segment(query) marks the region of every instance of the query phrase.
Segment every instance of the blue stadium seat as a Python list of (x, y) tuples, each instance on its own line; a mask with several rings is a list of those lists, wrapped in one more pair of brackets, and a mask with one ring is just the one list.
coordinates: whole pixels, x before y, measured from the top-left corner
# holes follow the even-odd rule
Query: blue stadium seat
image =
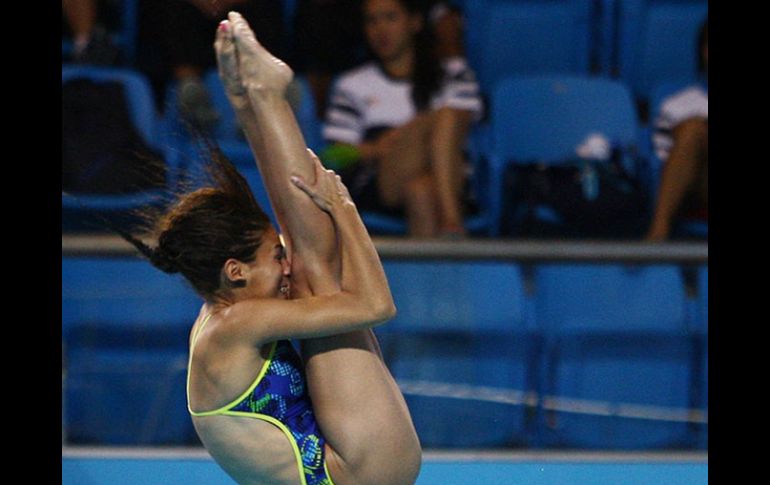
[[(368, 210), (360, 210), (360, 214), (363, 222), (372, 235), (392, 235), (399, 236), (406, 235), (408, 231), (407, 223), (404, 217), (395, 216)], [(465, 218), (464, 223), (465, 230), (470, 234), (475, 235), (486, 235), (489, 230), (489, 217), (483, 210)]]
[[(290, 98), (297, 98), (295, 114), (296, 119), (305, 139), (306, 145), (315, 151), (319, 150), (321, 146), (321, 122), (317, 119), (315, 101), (307, 80), (299, 75), (295, 75), (295, 83), (290, 89)], [(223, 86), (216, 70), (210, 69), (204, 76), (204, 82), (212, 99), (212, 102), (220, 114), (221, 119), (215, 133), (216, 138), (220, 143), (225, 142), (247, 144), (240, 131), (235, 115), (227, 99)], [(245, 146), (244, 150), (248, 150), (248, 146)]]
[(271, 205), (269, 197), (258, 168), (253, 164), (250, 166), (239, 166), (238, 169), (241, 174), (245, 177), (259, 205), (268, 216), (270, 218), (274, 228), (278, 229), (278, 222)]
[[(701, 340), (701, 345), (700, 349), (701, 357), (701, 371), (698, 377), (701, 394), (699, 397), (698, 407), (708, 412), (708, 393), (709, 389), (708, 382), (709, 373), (708, 330), (709, 325), (708, 316), (708, 266), (704, 266), (698, 269), (698, 285), (696, 315), (696, 330)], [(708, 449), (708, 426), (701, 427), (698, 442), (698, 446), (703, 449)]]
[[(186, 408), (185, 386), (187, 365), (186, 330), (180, 327), (155, 327), (151, 328), (86, 326), (78, 325), (70, 335), (69, 344), (65, 348), (64, 414), (68, 443), (83, 445), (195, 445), (195, 433)], [(161, 333), (173, 335), (175, 343), (165, 346), (147, 344), (148, 340), (157, 342)], [(129, 339), (135, 341), (135, 345), (128, 344)]]
[[(639, 128), (634, 104), (628, 88), (618, 81), (602, 78), (579, 76), (549, 76), (512, 77), (500, 80), (490, 97), (489, 142), (482, 156), (488, 163), (488, 198), (486, 202), (490, 215), (493, 236), (499, 235), (501, 226), (504, 172), (510, 164), (558, 164), (575, 157), (575, 149), (590, 133), (602, 133), (615, 147), (632, 150), (638, 145)], [(635, 171), (636, 167), (629, 163), (626, 168)]]
[[(223, 86), (215, 69), (210, 69), (204, 74), (203, 79), (213, 105), (220, 117), (212, 133), (212, 137), (237, 166), (254, 164), (254, 156), (239, 126), (234, 112), (228, 100)], [(307, 146), (316, 152), (322, 147), (321, 125), (316, 115), (315, 102), (306, 79), (296, 74), (291, 90), (292, 96), (298, 100), (294, 114), (301, 130)], [(189, 133), (182, 119), (177, 101), (177, 85), (173, 82), (165, 92), (164, 129), (168, 137), (183, 145), (191, 143)]]
[(616, 77), (616, 63), (615, 58), (617, 54), (616, 50), (617, 46), (616, 39), (617, 32), (616, 11), (617, 0), (597, 0), (594, 4), (594, 9), (592, 17), (593, 39), (593, 45), (591, 51), (594, 59), (592, 63), (596, 73), (603, 76)]
[(618, 3), (619, 12), (618, 29), (618, 69), (620, 78), (630, 86), (636, 98), (647, 102), (654, 86), (662, 81), (694, 81), (697, 77), (697, 34), (701, 25), (708, 15), (708, 2), (704, 0), (626, 0)]
[(688, 320), (687, 305), (681, 273), (676, 266), (563, 265), (554, 264), (537, 267), (535, 271), (535, 300), (537, 319), (545, 337), (541, 409), (540, 443), (548, 447), (573, 447), (599, 449), (655, 449), (692, 446), (694, 438), (687, 423), (678, 419), (686, 416), (692, 402), (693, 353), (695, 340)]
[[(425, 447), (488, 447), (527, 444), (530, 423), (523, 402), (516, 402), (517, 393), (529, 392), (536, 379), (531, 365), (537, 348), (531, 321), (531, 309), (524, 293), (521, 271), (517, 265), (497, 262), (423, 262), (385, 261), (384, 265), (398, 311), (394, 320), (376, 329), (385, 359), (395, 378), (401, 383), (418, 433)], [(485, 394), (514, 396), (513, 404), (483, 398)]]
[[(137, 131), (147, 145), (161, 153), (167, 169), (165, 186), (172, 189), (176, 186), (180, 169), (180, 152), (165, 138), (161, 125), (160, 119), (156, 111), (151, 86), (145, 76), (131, 69), (73, 65), (63, 65), (62, 70), (62, 85), (77, 79), (86, 79), (96, 82), (117, 82), (122, 84), (131, 119)], [(75, 218), (84, 213), (102, 212), (106, 214), (132, 210), (142, 207), (163, 204), (166, 198), (166, 189), (154, 189), (124, 194), (62, 194), (63, 229), (67, 229), (68, 219), (72, 218), (72, 225), (76, 226)]]
[[(215, 127), (212, 136), (217, 145), (248, 181), (257, 200), (275, 225), (276, 219), (271, 207), (267, 193), (256, 165), (254, 155), (239, 126), (234, 111), (230, 105), (216, 69), (211, 69), (204, 74), (203, 81), (220, 116), (220, 120)], [(186, 160), (185, 167), (185, 180), (188, 187), (200, 186), (205, 177), (202, 172), (203, 166), (200, 159), (200, 151), (196, 141), (190, 137), (181, 118), (176, 101), (176, 85), (167, 88), (164, 119), (165, 130), (169, 137), (175, 139), (174, 143), (182, 148)], [(291, 91), (298, 100), (295, 115), (307, 146), (317, 152), (322, 145), (321, 125), (316, 115), (315, 103), (307, 80), (301, 76), (295, 76), (295, 83)]]
[(203, 302), (180, 275), (168, 275), (152, 267), (147, 261), (132, 256), (120, 258), (82, 257), (66, 257), (62, 259), (62, 328), (65, 338), (70, 326), (80, 323), (100, 323), (122, 326), (138, 323), (156, 325), (180, 322), (186, 326), (190, 326)]
[(187, 364), (189, 330), (203, 302), (179, 275), (166, 275), (139, 258), (65, 257), (62, 261), (62, 325), (65, 424), (70, 443), (123, 445), (150, 444), (180, 445), (194, 444), (196, 437), (186, 409), (185, 394), (185, 375)]
[(513, 75), (552, 74), (558, 73), (589, 74), (590, 67), (592, 0), (507, 1), (499, 0), (477, 0), (466, 2), (466, 51), (469, 62), (476, 72), (483, 92), (489, 93), (500, 79)]

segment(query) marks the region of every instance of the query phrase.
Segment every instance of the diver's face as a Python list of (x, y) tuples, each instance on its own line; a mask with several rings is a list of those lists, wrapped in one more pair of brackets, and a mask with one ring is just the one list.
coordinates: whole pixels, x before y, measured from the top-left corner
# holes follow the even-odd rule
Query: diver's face
[(256, 251), (254, 261), (247, 263), (249, 269), (247, 281), (247, 286), (253, 288), (256, 295), (263, 297), (289, 298), (291, 270), (290, 265), (287, 259), (284, 246), (275, 230), (271, 228), (264, 233), (262, 242)]

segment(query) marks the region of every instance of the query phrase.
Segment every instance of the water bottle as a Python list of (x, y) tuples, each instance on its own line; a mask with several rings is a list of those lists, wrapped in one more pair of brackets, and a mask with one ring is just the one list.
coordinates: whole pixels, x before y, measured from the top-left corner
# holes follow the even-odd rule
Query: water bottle
[(580, 178), (582, 187), (582, 191), (585, 199), (591, 201), (596, 200), (599, 194), (599, 184), (598, 175), (594, 164), (597, 162), (605, 162), (612, 156), (612, 147), (610, 142), (604, 134), (600, 133), (590, 133), (576, 149), (577, 154), (581, 160), (581, 169)]
[(582, 160), (581, 173), (581, 179), (583, 195), (587, 200), (592, 201), (598, 197), (599, 193), (599, 187), (598, 176), (595, 168), (593, 164), (590, 160)]

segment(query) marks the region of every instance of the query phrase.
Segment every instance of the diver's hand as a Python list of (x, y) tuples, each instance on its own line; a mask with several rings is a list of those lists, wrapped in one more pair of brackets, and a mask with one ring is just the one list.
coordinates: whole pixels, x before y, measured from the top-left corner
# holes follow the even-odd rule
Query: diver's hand
[(347, 205), (354, 206), (353, 202), (346, 187), (342, 182), (340, 176), (333, 171), (325, 169), (318, 158), (312, 151), (308, 149), (311, 157), (314, 161), (315, 171), (315, 183), (311, 186), (303, 179), (296, 175), (291, 177), (292, 183), (308, 195), (315, 204), (322, 210), (331, 214), (338, 207), (343, 207)]

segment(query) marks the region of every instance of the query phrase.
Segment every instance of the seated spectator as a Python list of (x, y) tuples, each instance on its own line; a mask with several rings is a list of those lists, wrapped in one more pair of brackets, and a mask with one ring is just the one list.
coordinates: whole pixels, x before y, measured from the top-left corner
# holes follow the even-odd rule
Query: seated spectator
[(706, 20), (699, 34), (698, 50), (700, 70), (704, 77), (703, 81), (690, 86), (672, 95), (663, 102), (658, 119), (654, 120), (655, 126), (653, 141), (657, 156), (665, 162), (662, 174), (653, 217), (646, 239), (652, 241), (662, 241), (670, 238), (677, 222), (689, 219), (708, 220), (708, 21)]
[(375, 59), (341, 75), (333, 88), (323, 130), (324, 138), (332, 144), (322, 154), (325, 163), (340, 170), (343, 163), (349, 168), (341, 170), (354, 199), (361, 209), (397, 213), (406, 215), (410, 235), (417, 237), (459, 237), (465, 234), (463, 223), (467, 199), (466, 161), (463, 152), (469, 127), (482, 115), (482, 104), (475, 76), (462, 57), (440, 60), (436, 55), (431, 31), (419, 3), (407, 0), (366, 0), (362, 3), (364, 34)]
[(117, 47), (113, 45), (109, 38), (109, 33), (105, 27), (100, 21), (99, 15), (100, 5), (98, 0), (62, 0), (62, 11), (66, 27), (72, 35), (73, 48), (70, 60), (75, 63), (97, 65), (112, 65), (117, 62), (119, 53)]
[(441, 59), (445, 59), (464, 55), (463, 24), (462, 10), (451, 1), (437, 0), (422, 0), (422, 8), (432, 27), (435, 34), (436, 42), (436, 54)]
[(245, 17), (264, 46), (271, 52), (280, 57), (285, 55), (285, 39), (282, 0), (219, 0), (215, 2), (208, 0), (164, 0), (160, 6), (161, 10), (158, 18), (174, 20), (163, 24), (161, 41), (168, 63), (171, 67), (171, 79), (177, 83), (177, 99), (182, 117), (198, 129), (208, 130), (213, 128), (219, 119), (219, 115), (212, 103), (202, 79), (203, 72), (215, 66), (215, 56), (211, 41), (219, 23), (226, 15), (228, 11), (236, 9)]
[(356, 66), (365, 60), (366, 54), (364, 41), (360, 27), (360, 0), (299, 0), (293, 21), (292, 52), (288, 62), (294, 71), (306, 78), (314, 97), (318, 117), (322, 118), (325, 111), (329, 87), (333, 78), (339, 74)]
[[(294, 31), (291, 57), (288, 61), (294, 71), (304, 76), (307, 80), (313, 93), (318, 116), (322, 119), (326, 110), (330, 85), (336, 76), (359, 65), (367, 59), (366, 45), (361, 27), (361, 11), (360, 0), (299, 0), (293, 22)], [(450, 2), (439, 0), (418, 0), (417, 5), (423, 12), (433, 28), (436, 39), (436, 54), (442, 59), (463, 55), (462, 20), (461, 11)]]

